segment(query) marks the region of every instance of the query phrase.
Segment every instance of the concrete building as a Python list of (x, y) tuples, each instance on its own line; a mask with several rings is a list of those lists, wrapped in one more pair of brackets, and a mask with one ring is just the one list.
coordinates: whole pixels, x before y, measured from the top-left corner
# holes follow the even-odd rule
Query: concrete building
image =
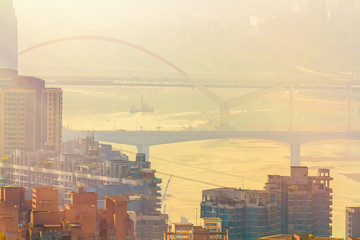
[(32, 199), (32, 211), (37, 211), (41, 212), (44, 211), (53, 212), (57, 212), (58, 210), (58, 192), (56, 188), (48, 187), (35, 187), (37, 188), (33, 188)]
[[(136, 161), (129, 161), (124, 159), (116, 160), (118, 165), (118, 170), (122, 169), (122, 171), (112, 171), (115, 169), (108, 169), (106, 163), (111, 160), (104, 160), (97, 147), (102, 146), (95, 143), (90, 146), (88, 153), (90, 155), (70, 154), (64, 154), (58, 155), (57, 151), (51, 150), (36, 151), (30, 150), (16, 150), (7, 161), (0, 161), (0, 174), (7, 177), (8, 183), (26, 187), (28, 189), (37, 189), (42, 186), (51, 186), (56, 187), (58, 194), (58, 201), (59, 206), (63, 207), (68, 204), (68, 210), (82, 211), (80, 205), (94, 205), (94, 210), (106, 208), (107, 196), (116, 196), (121, 194), (129, 201), (128, 210), (133, 211), (132, 217), (136, 225), (136, 236), (139, 240), (162, 239), (163, 235), (167, 228), (168, 215), (160, 213), (161, 189), (159, 184), (163, 181), (155, 176), (156, 171), (150, 168), (150, 163), (145, 161), (145, 157), (142, 153), (137, 155)], [(107, 148), (107, 153), (112, 156), (111, 149)], [(84, 187), (79, 189), (75, 191), (75, 187), (80, 185)], [(84, 192), (84, 188), (90, 192), (88, 193)], [(114, 150), (115, 156), (119, 156)], [(37, 212), (35, 217), (40, 216)], [(82, 150), (86, 152), (86, 148)], [(35, 195), (39, 195), (36, 191)], [(83, 142), (87, 145), (86, 141)]]
[(0, 231), (2, 234), (3, 232), (7, 240), (15, 240), (22, 239), (22, 233), (19, 227), (19, 210), (17, 206), (9, 205), (5, 204), (4, 202), (0, 202)]
[(320, 240), (343, 240), (343, 238), (322, 237), (315, 236), (310, 234), (278, 234), (280, 235), (275, 235), (263, 237), (259, 238), (259, 240), (309, 240), (313, 239)]
[(45, 84), (43, 80), (30, 77), (21, 77), (13, 74), (6, 70), (0, 69), (3, 75), (8, 74), (12, 81), (11, 85), (0, 89), (0, 159), (7, 157), (16, 149), (40, 150), (49, 147), (59, 152), (61, 147), (62, 117), (62, 93), (61, 89), (51, 89), (45, 88)]
[(1, 18), (0, 25), (1, 32), (0, 45), (0, 68), (9, 68), (14, 70), (18, 70), (18, 44), (17, 23), (17, 19), (15, 14), (15, 10), (13, 6), (12, 0), (2, 0), (0, 3), (0, 14)]
[[(32, 203), (31, 215), (29, 231), (29, 235), (31, 239), (42, 239), (42, 234), (53, 232), (53, 237), (60, 236), (61, 227), (60, 222), (60, 217), (58, 209), (58, 194), (57, 189), (49, 187), (39, 187), (37, 188), (33, 188)], [(60, 239), (59, 237), (54, 239)]]
[(360, 238), (360, 207), (346, 207), (346, 239)]
[(62, 90), (59, 88), (45, 88), (42, 92), (42, 97), (41, 101), (42, 109), (41, 108), (42, 114), (42, 137), (41, 135), (42, 141), (42, 149), (44, 149), (44, 143), (48, 146), (52, 147), (53, 150), (60, 152), (61, 147), (62, 135)]
[(1, 187), (0, 190), (0, 232), (4, 233), (4, 234), (7, 239), (14, 240), (23, 239), (24, 232), (22, 226), (29, 222), (30, 217), (29, 213), (31, 208), (31, 205), (30, 201), (25, 201), (25, 188), (21, 187)]
[[(202, 227), (210, 232), (221, 232), (222, 230), (222, 221), (220, 218), (214, 217), (203, 217), (205, 218), (201, 218), (201, 227)], [(210, 239), (221, 239), (221, 235), (212, 235), (214, 236), (210, 236)]]
[(170, 225), (168, 230), (164, 235), (164, 240), (175, 240), (179, 239), (200, 240), (208, 240), (212, 239), (223, 240), (228, 240), (229, 238), (228, 231), (224, 232), (211, 231), (201, 226), (195, 226), (191, 223), (173, 223), (171, 227)]
[(17, 205), (15, 206), (23, 205), (25, 200), (25, 193), (26, 189), (22, 187), (4, 187), (0, 188), (0, 202), (3, 202), (9, 205)]
[(276, 203), (271, 201), (269, 193), (265, 191), (253, 190), (245, 190), (233, 188), (220, 188), (216, 189), (204, 190), (202, 194), (201, 211), (201, 218), (216, 217), (222, 220), (223, 233), (226, 226), (229, 228), (229, 235), (230, 239), (256, 239), (263, 236), (275, 234), (279, 233), (279, 227), (276, 222)]
[(194, 239), (194, 225), (191, 223), (173, 223), (172, 225), (172, 229), (174, 234), (174, 238), (172, 239)]
[(302, 234), (310, 233), (317, 236), (324, 237), (328, 237), (332, 235), (331, 219), (332, 192), (330, 185), (331, 177), (328, 169), (319, 169), (317, 176), (308, 176), (308, 167), (299, 166), (295, 167), (291, 167), (291, 176), (268, 175), (268, 181), (265, 186), (265, 190), (271, 194), (271, 200), (277, 204), (277, 222), (280, 226), (281, 233), (286, 234), (293, 234), (297, 233)]
[[(71, 193), (71, 204), (66, 206), (64, 210), (58, 210), (57, 193), (56, 189), (49, 187), (42, 187), (34, 188), (32, 202), (24, 201), (24, 188), (7, 187), (0, 189), (1, 194), (0, 209), (0, 232), (4, 233), (7, 239), (11, 240), (30, 239), (49, 239), (94, 240), (98, 239), (109, 240), (117, 239), (122, 240), (135, 240), (134, 225), (134, 221), (131, 220), (127, 211), (127, 204), (128, 200), (120, 196), (116, 196), (106, 197), (106, 208), (98, 210), (96, 206), (96, 193), (88, 193), (83, 191), (83, 188), (77, 188), (77, 191)], [(24, 220), (23, 215), (29, 216)]]
[(9, 68), (4, 68), (0, 67), (0, 88), (4, 88), (9, 87), (12, 85), (13, 79), (17, 77), (18, 73), (16, 70), (13, 70)]

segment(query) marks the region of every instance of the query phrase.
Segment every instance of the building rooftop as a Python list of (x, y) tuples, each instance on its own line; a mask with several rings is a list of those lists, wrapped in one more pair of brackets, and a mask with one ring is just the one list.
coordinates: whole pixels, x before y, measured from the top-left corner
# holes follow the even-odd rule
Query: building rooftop
[(109, 196), (105, 197), (108, 198), (114, 201), (128, 202), (128, 200), (121, 196)]
[(6, 68), (0, 67), (0, 77), (16, 77), (18, 76), (18, 72), (15, 70), (8, 68)]
[(193, 226), (193, 224), (191, 223), (173, 223), (174, 225), (178, 225), (189, 226)]
[(278, 234), (280, 235), (275, 235), (258, 238), (260, 240), (301, 240), (306, 239), (306, 240), (310, 239), (319, 240), (343, 240), (343, 238), (338, 238), (324, 237), (320, 237), (314, 236), (307, 234), (293, 234), (295, 235), (287, 234)]
[(348, 209), (358, 210), (359, 212), (360, 208), (360, 207), (345, 207)]

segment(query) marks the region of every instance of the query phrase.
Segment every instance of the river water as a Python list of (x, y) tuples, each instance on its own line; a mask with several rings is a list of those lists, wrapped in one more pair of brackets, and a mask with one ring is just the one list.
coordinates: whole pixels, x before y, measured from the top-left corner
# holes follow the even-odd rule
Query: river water
[[(282, 143), (252, 139), (225, 139), (179, 143), (155, 146), (150, 147), (150, 160), (153, 168), (160, 172), (158, 176), (163, 179), (162, 187), (164, 190), (170, 175), (174, 175), (170, 182), (165, 203), (171, 222), (178, 222), (183, 215), (191, 222), (199, 224), (199, 210), (202, 190), (222, 186), (251, 189), (263, 189), (268, 174), (290, 175), (289, 146)], [(95, 87), (72, 86), (63, 88), (63, 124), (65, 128), (84, 130), (113, 130), (117, 129), (132, 130), (192, 130), (208, 131), (214, 129), (218, 122), (218, 108), (212, 101), (195, 89), (175, 88)], [(337, 237), (345, 237), (345, 206), (360, 206), (360, 141), (340, 140), (333, 140), (302, 145), (301, 153), (302, 165), (310, 167), (310, 175), (316, 175), (316, 168), (330, 168), (333, 179), (333, 235)], [(234, 117), (231, 124), (240, 130), (269, 131), (286, 131), (288, 124), (288, 100), (286, 91), (266, 96), (236, 107), (231, 113)], [(295, 92), (295, 130), (332, 131), (340, 131), (345, 129), (346, 109), (341, 98), (323, 100), (303, 97), (304, 92)], [(154, 108), (156, 112), (130, 114), (129, 110), (132, 105), (141, 106), (141, 96), (145, 103)], [(217, 89), (217, 93), (227, 100), (247, 92), (235, 89)], [(132, 146), (114, 144), (114, 147), (125, 152), (133, 159), (136, 149)], [(358, 110), (353, 108), (353, 129), (360, 129)]]

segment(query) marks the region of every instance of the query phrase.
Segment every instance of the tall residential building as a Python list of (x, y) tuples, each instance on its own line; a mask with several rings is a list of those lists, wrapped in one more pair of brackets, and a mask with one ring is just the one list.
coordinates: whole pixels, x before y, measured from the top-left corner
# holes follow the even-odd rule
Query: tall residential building
[(3, 88), (11, 86), (14, 78), (16, 78), (18, 76), (18, 72), (15, 70), (14, 70), (7, 68), (1, 68), (0, 66), (0, 89)]
[(319, 169), (317, 176), (308, 176), (308, 167), (299, 166), (291, 167), (291, 176), (269, 175), (265, 188), (271, 195), (271, 200), (277, 204), (277, 221), (280, 225), (281, 233), (286, 234), (306, 234), (310, 233), (320, 237), (328, 237), (332, 235), (331, 216), (332, 206), (332, 190), (330, 186), (331, 177), (328, 169)]
[(323, 33), (327, 31), (328, 19), (329, 21), (327, 5), (327, 0), (313, 0), (308, 2), (309, 6), (309, 16), (315, 28), (319, 33)]
[(347, 207), (346, 210), (346, 239), (351, 238), (360, 238), (360, 207)]
[(270, 194), (265, 191), (253, 190), (245, 190), (233, 188), (220, 188), (216, 189), (204, 190), (202, 194), (201, 211), (201, 217), (219, 217), (222, 221), (223, 232), (225, 232), (225, 227), (229, 227), (229, 235), (230, 239), (256, 239), (265, 236), (279, 233), (279, 227), (276, 221), (276, 203), (271, 202)]
[(41, 135), (42, 143), (42, 148), (44, 148), (44, 144), (52, 146), (52, 150), (56, 150), (56, 151), (60, 152), (62, 135), (62, 90), (59, 88), (45, 88), (42, 92), (42, 124), (43, 124), (42, 131), (42, 137)]
[(50, 145), (53, 150), (60, 151), (61, 144), (62, 114), (62, 93), (61, 89), (45, 88), (45, 84), (43, 80), (30, 77), (21, 77), (13, 74), (5, 69), (0, 69), (0, 76), (6, 77), (6, 72), (12, 81), (10, 86), (0, 88), (0, 159), (7, 157), (16, 149), (38, 150), (45, 149), (45, 145)]
[(0, 28), (1, 32), (0, 43), (0, 68), (9, 68), (14, 70), (18, 70), (18, 46), (17, 23), (17, 19), (15, 14), (15, 10), (12, 3), (12, 0), (0, 0)]

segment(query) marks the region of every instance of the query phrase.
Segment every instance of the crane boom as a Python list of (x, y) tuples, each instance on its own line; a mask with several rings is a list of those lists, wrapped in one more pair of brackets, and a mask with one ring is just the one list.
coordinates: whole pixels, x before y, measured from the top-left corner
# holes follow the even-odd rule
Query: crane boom
[(163, 213), (167, 212), (166, 211), (166, 205), (164, 203), (166, 196), (170, 181), (172, 177), (172, 176), (171, 174), (168, 180), (165, 188), (163, 192), (161, 202), (163, 210)]

